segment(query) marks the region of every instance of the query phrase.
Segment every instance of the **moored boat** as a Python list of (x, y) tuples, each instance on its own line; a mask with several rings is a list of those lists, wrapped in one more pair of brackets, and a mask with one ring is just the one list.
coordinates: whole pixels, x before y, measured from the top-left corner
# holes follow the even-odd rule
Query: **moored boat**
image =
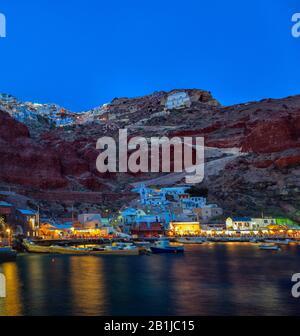
[(85, 247), (63, 246), (59, 245), (45, 246), (41, 246), (34, 243), (28, 240), (24, 240), (24, 245), (27, 251), (31, 253), (43, 253), (54, 254), (77, 255), (139, 255), (141, 250), (132, 244), (124, 243), (115, 243), (112, 245), (101, 247), (102, 246), (96, 247)]
[(179, 243), (184, 244), (201, 244), (207, 241), (205, 238), (199, 237), (180, 237), (182, 238), (178, 238), (175, 240)]
[(278, 245), (274, 244), (266, 243), (268, 244), (260, 244), (259, 247), (260, 249), (265, 250), (280, 250), (280, 247)]
[(84, 248), (72, 247), (68, 246), (64, 246), (54, 245), (55, 246), (50, 246), (50, 253), (61, 254), (71, 254), (75, 255), (80, 254), (88, 254), (89, 250), (89, 249)]
[(265, 241), (268, 243), (270, 243), (282, 245), (288, 245), (291, 241), (288, 239), (266, 239)]
[(26, 250), (31, 253), (51, 253), (51, 247), (49, 246), (43, 246), (36, 244), (30, 240), (24, 239), (23, 242), (23, 244)]
[(120, 248), (112, 246), (105, 246), (107, 247), (96, 249), (98, 248), (94, 248), (89, 251), (89, 255), (120, 255), (127, 256), (134, 255), (138, 255), (140, 254), (140, 250), (138, 248), (134, 246), (130, 247)]
[(182, 245), (176, 244), (178, 245), (171, 245), (169, 241), (170, 240), (165, 239), (157, 241), (154, 245), (153, 244), (150, 248), (152, 253), (158, 254), (159, 253), (175, 253), (173, 254), (179, 253), (183, 253), (184, 251), (184, 246)]
[(10, 247), (0, 247), (0, 262), (11, 261), (16, 259), (17, 253), (17, 252)]

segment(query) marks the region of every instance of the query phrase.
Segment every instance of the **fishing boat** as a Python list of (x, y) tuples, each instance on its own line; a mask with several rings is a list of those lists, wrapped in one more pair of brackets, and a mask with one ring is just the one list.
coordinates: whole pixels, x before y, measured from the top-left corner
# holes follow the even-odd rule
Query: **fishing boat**
[(7, 247), (0, 247), (0, 262), (9, 261), (15, 260), (17, 255), (17, 252), (10, 247), (9, 246)]
[(276, 244), (283, 245), (287, 245), (291, 242), (290, 241), (289, 239), (267, 239), (266, 242)]
[(267, 244), (260, 244), (259, 247), (260, 249), (265, 250), (280, 250), (280, 247), (278, 245), (270, 243), (265, 243)]
[(75, 255), (80, 254), (88, 254), (89, 250), (90, 249), (84, 248), (68, 246), (64, 246), (54, 245), (52, 246), (50, 246), (50, 253), (61, 254), (71, 254)]
[(135, 245), (139, 248), (150, 248), (151, 244), (150, 242), (144, 241), (135, 241), (134, 244)]
[(27, 239), (24, 239), (23, 242), (23, 244), (27, 252), (34, 253), (51, 253), (51, 246), (44, 246), (38, 245), (31, 241)]
[(182, 238), (178, 238), (175, 240), (179, 243), (184, 244), (201, 244), (207, 241), (205, 238), (199, 237), (183, 237)]
[(28, 240), (23, 241), (25, 247), (28, 252), (33, 253), (44, 253), (53, 254), (76, 255), (139, 255), (140, 253), (138, 248), (132, 244), (124, 243), (116, 243), (112, 245), (95, 247), (85, 247), (63, 246), (59, 245), (45, 246), (41, 246), (34, 243)]
[(106, 246), (103, 248), (96, 248), (90, 249), (88, 254), (91, 255), (121, 255), (126, 256), (139, 255), (140, 253), (140, 249), (135, 246), (127, 246), (123, 248), (117, 247), (119, 246), (115, 246), (109, 245), (111, 246)]
[(153, 244), (150, 248), (152, 253), (158, 254), (159, 253), (175, 253), (173, 254), (179, 253), (183, 253), (184, 251), (184, 246), (182, 245), (176, 244), (178, 245), (171, 245), (169, 241), (170, 240), (165, 239), (157, 241), (154, 245)]

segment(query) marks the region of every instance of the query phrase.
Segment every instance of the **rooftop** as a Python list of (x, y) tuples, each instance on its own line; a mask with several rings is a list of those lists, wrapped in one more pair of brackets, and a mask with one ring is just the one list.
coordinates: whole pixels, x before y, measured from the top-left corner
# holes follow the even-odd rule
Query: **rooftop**
[(0, 203), (0, 207), (12, 207), (12, 204), (2, 201)]
[(24, 215), (32, 216), (36, 215), (36, 212), (32, 210), (28, 209), (18, 209), (19, 212)]

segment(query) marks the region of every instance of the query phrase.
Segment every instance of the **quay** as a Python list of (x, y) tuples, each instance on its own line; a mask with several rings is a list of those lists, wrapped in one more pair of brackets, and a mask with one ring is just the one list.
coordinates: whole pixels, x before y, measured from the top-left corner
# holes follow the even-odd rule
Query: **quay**
[[(23, 239), (30, 241), (42, 250), (47, 250), (47, 247), (71, 248), (99, 249), (108, 248), (116, 243), (127, 243), (141, 246), (145, 243), (153, 245), (162, 238), (166, 238), (172, 243), (194, 243), (211, 242), (215, 243), (240, 242), (249, 243), (275, 241), (281, 243), (285, 241), (300, 243), (300, 224), (289, 218), (272, 216), (250, 217), (225, 217), (223, 210), (216, 204), (209, 203), (207, 199), (207, 190), (186, 185), (160, 188), (151, 188), (142, 184), (134, 187), (132, 192), (138, 194), (140, 198), (131, 202), (130, 206), (124, 206), (118, 210), (104, 209), (100, 212), (76, 212), (73, 206), (65, 213), (61, 217), (48, 214), (46, 210), (39, 206), (35, 209), (21, 208), (10, 201), (7, 192), (0, 193), (0, 225), (0, 246), (7, 247), (13, 246), (14, 249), (20, 252), (26, 250), (23, 243)], [(38, 199), (43, 199), (43, 195), (39, 195)], [(92, 194), (97, 198), (99, 194)]]

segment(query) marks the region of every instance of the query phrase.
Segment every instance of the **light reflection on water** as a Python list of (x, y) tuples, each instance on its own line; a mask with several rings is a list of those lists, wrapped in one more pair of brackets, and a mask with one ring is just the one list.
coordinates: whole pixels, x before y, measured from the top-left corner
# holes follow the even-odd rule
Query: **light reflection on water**
[(199, 246), (187, 246), (185, 255), (160, 255), (123, 257), (119, 256), (63, 256), (37, 255), (21, 255), (16, 262), (4, 263), (0, 265), (0, 270), (7, 276), (7, 299), (0, 299), (0, 315), (300, 315), (300, 301), (291, 297), (291, 274), (300, 272), (300, 247), (295, 245), (284, 246), (281, 252), (273, 251), (262, 251), (252, 244), (228, 243), (230, 244), (206, 244)]

